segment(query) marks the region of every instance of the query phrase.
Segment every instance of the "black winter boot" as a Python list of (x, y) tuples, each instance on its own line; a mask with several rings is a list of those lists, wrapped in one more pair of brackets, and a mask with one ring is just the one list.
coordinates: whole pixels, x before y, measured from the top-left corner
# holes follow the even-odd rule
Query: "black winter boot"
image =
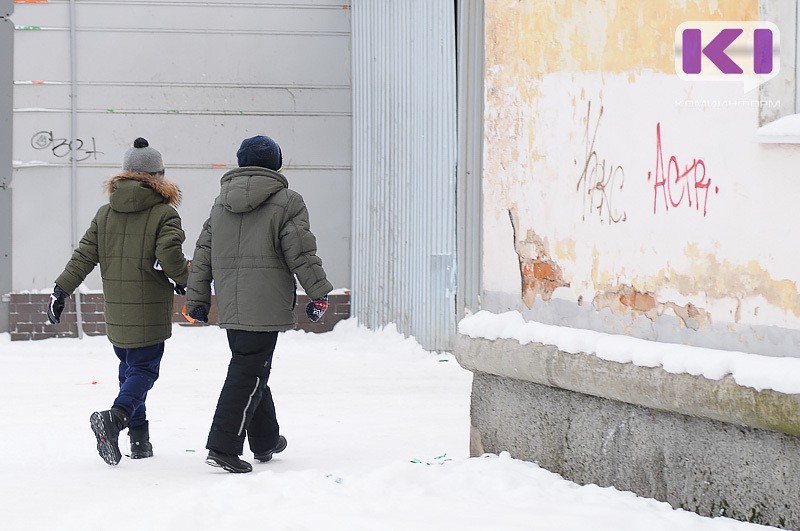
[(152, 446), (149, 440), (149, 422), (146, 421), (143, 426), (135, 428), (129, 428), (129, 433), (131, 449), (130, 457), (133, 459), (137, 459), (148, 458), (153, 456)]
[(108, 465), (117, 465), (121, 459), (121, 454), (118, 444), (118, 437), (120, 432), (128, 426), (129, 419), (128, 414), (118, 408), (111, 408), (110, 410), (95, 412), (90, 416), (90, 423), (97, 441), (97, 449), (99, 454)]
[(287, 441), (285, 437), (281, 435), (275, 447), (272, 449), (262, 453), (255, 453), (254, 456), (255, 459), (261, 462), (266, 462), (270, 461), (275, 453), (279, 453), (285, 450), (287, 446)]
[(240, 459), (238, 455), (227, 454), (221, 453), (214, 450), (209, 450), (208, 456), (206, 459), (206, 464), (216, 467), (220, 467), (229, 472), (236, 473), (246, 473), (252, 471), (252, 465), (249, 463)]

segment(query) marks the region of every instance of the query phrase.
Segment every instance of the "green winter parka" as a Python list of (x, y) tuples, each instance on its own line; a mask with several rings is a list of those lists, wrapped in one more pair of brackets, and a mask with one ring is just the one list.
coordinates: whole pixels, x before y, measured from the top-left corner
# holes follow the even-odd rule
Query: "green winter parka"
[(292, 329), (295, 325), (293, 310), (296, 303), (294, 275), (312, 299), (327, 295), (333, 288), (327, 278), (320, 259), (316, 254), (316, 238), (310, 230), (308, 211), (300, 194), (287, 188), (289, 183), (281, 173), (259, 167), (241, 167), (228, 172), (221, 178), (221, 191), (200, 234), (192, 260), (187, 292), (187, 311), (203, 306), (208, 310), (211, 298), (211, 283), (213, 279), (217, 302), (219, 323), (222, 328), (256, 331), (280, 331)]
[[(99, 262), (102, 280), (105, 306), (106, 333), (112, 344), (122, 348), (138, 348), (160, 343), (171, 336), (174, 293), (169, 278), (184, 286), (188, 279), (188, 265), (181, 248), (185, 238), (180, 217), (175, 208), (180, 203), (180, 191), (176, 185), (162, 177), (141, 173), (124, 172), (109, 179), (104, 185), (111, 201), (99, 209), (62, 274), (56, 280), (55, 284), (71, 295)], [(157, 259), (162, 270), (153, 268)]]

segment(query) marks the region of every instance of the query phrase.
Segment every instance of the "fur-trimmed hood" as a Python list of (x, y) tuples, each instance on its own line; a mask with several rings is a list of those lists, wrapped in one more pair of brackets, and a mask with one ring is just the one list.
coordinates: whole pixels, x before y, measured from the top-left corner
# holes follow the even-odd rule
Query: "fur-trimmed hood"
[(123, 172), (109, 178), (105, 183), (104, 190), (109, 196), (111, 207), (115, 210), (121, 212), (135, 212), (149, 208), (159, 203), (166, 203), (174, 207), (179, 206), (181, 199), (181, 192), (178, 186), (165, 178), (144, 173)]

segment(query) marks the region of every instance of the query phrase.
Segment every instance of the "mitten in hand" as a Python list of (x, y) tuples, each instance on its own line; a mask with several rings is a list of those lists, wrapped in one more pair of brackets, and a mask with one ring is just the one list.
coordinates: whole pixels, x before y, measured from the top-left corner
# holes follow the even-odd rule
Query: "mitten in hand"
[(306, 305), (306, 313), (310, 321), (315, 322), (319, 321), (322, 317), (328, 308), (328, 299), (327, 295), (320, 298), (314, 299)]
[(193, 319), (204, 323), (208, 323), (208, 314), (207, 309), (203, 306), (199, 306), (190, 311), (188, 315)]
[(69, 295), (58, 286), (56, 286), (48, 304), (47, 311), (48, 320), (53, 324), (60, 324), (60, 318), (65, 306), (65, 300)]
[(186, 293), (186, 286), (178, 284), (175, 284), (174, 288), (174, 292), (179, 295), (185, 295)]

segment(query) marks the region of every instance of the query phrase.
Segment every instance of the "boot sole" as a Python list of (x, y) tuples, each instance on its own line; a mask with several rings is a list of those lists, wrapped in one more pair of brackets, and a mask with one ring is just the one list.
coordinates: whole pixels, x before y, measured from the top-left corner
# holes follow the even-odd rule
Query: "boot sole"
[(142, 459), (146, 458), (153, 457), (153, 452), (143, 452), (139, 453), (131, 453), (130, 458), (133, 459)]
[(222, 460), (218, 460), (212, 457), (206, 457), (205, 463), (213, 467), (221, 468), (229, 472), (234, 473), (247, 473), (252, 471), (252, 468), (248, 469), (241, 469), (235, 468), (230, 465)]
[(288, 445), (287, 439), (282, 438), (283, 445), (277, 447), (270, 452), (265, 454), (254, 455), (254, 458), (258, 461), (263, 463), (268, 462), (272, 459), (274, 453), (275, 454), (280, 453), (286, 449)]
[(100, 412), (94, 412), (90, 417), (90, 424), (97, 441), (97, 450), (101, 458), (108, 464), (115, 467), (121, 460), (121, 453), (117, 445), (113, 444), (107, 436), (104, 422)]

